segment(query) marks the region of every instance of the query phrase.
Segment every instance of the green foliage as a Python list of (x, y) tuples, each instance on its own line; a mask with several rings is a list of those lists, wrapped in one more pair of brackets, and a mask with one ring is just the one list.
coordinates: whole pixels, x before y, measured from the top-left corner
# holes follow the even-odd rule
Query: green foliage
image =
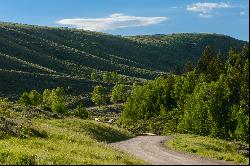
[(50, 107), (52, 103), (50, 98), (51, 90), (47, 89), (46, 88), (43, 92), (43, 102), (44, 106), (49, 107)]
[(220, 52), (215, 56), (213, 52), (211, 47), (209, 46), (207, 46), (204, 50), (201, 57), (198, 62), (196, 68), (196, 72), (199, 73), (204, 73), (207, 81), (215, 81), (219, 79), (220, 74), (224, 72), (224, 68), (223, 57), (221, 53)]
[(249, 111), (247, 107), (246, 109), (246, 101), (242, 100), (240, 103), (240, 105), (234, 105), (232, 108), (232, 113), (231, 117), (233, 121), (235, 124), (236, 128), (234, 134), (233, 132), (233, 137), (238, 140), (244, 140), (249, 141), (249, 116), (246, 116), (250, 113), (247, 111)]
[(42, 101), (42, 97), (41, 94), (39, 94), (36, 90), (32, 90), (29, 95), (29, 97), (31, 100), (31, 105), (35, 106), (40, 105)]
[(95, 86), (93, 92), (92, 91), (92, 96), (91, 98), (94, 103), (100, 107), (100, 106), (105, 104), (106, 103), (106, 99), (105, 88), (99, 85), (97, 86)]
[(171, 94), (175, 80), (175, 76), (173, 75), (169, 75), (166, 80), (162, 77), (157, 78), (155, 81), (151, 81), (147, 83), (142, 86), (134, 86), (134, 88), (133, 88), (130, 96), (126, 102), (124, 106), (124, 110), (123, 111), (120, 120), (123, 125), (127, 127), (136, 125), (138, 125), (139, 121), (139, 120), (143, 120), (140, 122), (146, 121), (154, 117), (155, 117), (159, 116), (162, 108), (167, 111), (171, 111), (171, 109), (175, 107), (176, 103), (174, 99)]
[(125, 102), (129, 94), (128, 91), (128, 87), (127, 89), (126, 85), (122, 84), (116, 84), (112, 89), (110, 101), (114, 103), (121, 102)]
[(133, 86), (131, 94), (125, 104), (124, 109), (119, 120), (119, 124), (134, 132), (141, 132), (150, 131), (158, 134), (179, 133), (200, 134), (198, 135), (208, 136), (230, 140), (237, 140), (249, 142), (249, 65), (249, 51), (247, 46), (244, 46), (240, 52), (232, 49), (229, 52), (229, 56), (224, 64), (220, 54), (215, 55), (210, 46), (205, 49), (202, 56), (194, 70), (187, 72), (180, 76), (171, 74), (165, 77), (161, 77), (143, 84), (142, 86)]
[(36, 90), (32, 90), (30, 93), (26, 92), (23, 93), (19, 99), (19, 103), (27, 106), (28, 105), (38, 106), (39, 105), (42, 103), (42, 98), (41, 94), (39, 94)]
[[(67, 111), (67, 107), (65, 95), (64, 93), (65, 93), (63, 88), (57, 87), (56, 89), (52, 89), (51, 94), (50, 92), (50, 95), (48, 90), (43, 91), (45, 92), (44, 95), (44, 101), (47, 101), (47, 103), (45, 103), (45, 105), (50, 107), (53, 112), (57, 112), (62, 114), (66, 114), (68, 110)], [(47, 95), (49, 94), (49, 96)], [(46, 98), (47, 97), (49, 98)]]
[(51, 105), (51, 108), (52, 112), (57, 112), (62, 114), (66, 114), (67, 112), (67, 107), (65, 103), (58, 101), (53, 101)]
[(29, 95), (29, 93), (25, 92), (24, 92), (19, 99), (19, 103), (25, 105), (31, 105), (31, 101)]
[(229, 89), (224, 84), (223, 85), (224, 81), (222, 76), (218, 82), (206, 83), (197, 84), (195, 88), (193, 93), (186, 99), (183, 110), (184, 110), (184, 114), (181, 122), (178, 127), (180, 132), (203, 135), (211, 135), (215, 137), (226, 138), (228, 137), (228, 131), (227, 124), (229, 119), (228, 118), (229, 107), (227, 102), (229, 97)]
[(212, 48), (209, 46), (207, 46), (204, 50), (201, 57), (198, 62), (197, 65), (196, 69), (198, 73), (206, 73), (210, 70), (209, 66), (213, 58)]
[(68, 110), (67, 111), (67, 106), (64, 89), (60, 87), (55, 88), (57, 89), (51, 89), (53, 90), (46, 89), (44, 90), (42, 95), (37, 92), (36, 90), (32, 90), (30, 93), (26, 92), (24, 92), (21, 96), (18, 101), (19, 103), (28, 106), (35, 106), (42, 105), (46, 108), (48, 108), (53, 112), (57, 112), (62, 114), (66, 114)]
[(104, 82), (111, 83), (112, 81), (112, 77), (111, 73), (107, 72), (103, 73), (103, 74), (102, 78)]
[(98, 79), (98, 75), (96, 71), (93, 71), (91, 74), (91, 79), (93, 80), (97, 80)]
[(73, 114), (78, 117), (83, 118), (81, 119), (86, 119), (90, 118), (90, 114), (83, 105), (79, 105), (79, 107), (78, 105), (76, 109), (75, 109)]

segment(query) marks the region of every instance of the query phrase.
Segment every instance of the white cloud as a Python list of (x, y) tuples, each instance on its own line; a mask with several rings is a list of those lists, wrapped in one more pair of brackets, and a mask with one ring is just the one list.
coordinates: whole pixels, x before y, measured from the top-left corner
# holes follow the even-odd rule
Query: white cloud
[(240, 13), (241, 17), (242, 16), (246, 14), (246, 12), (242, 11)]
[(204, 13), (200, 13), (199, 16), (205, 18), (209, 18), (213, 17), (213, 15)]
[(187, 5), (186, 9), (189, 11), (193, 12), (197, 12), (201, 13), (198, 15), (204, 18), (210, 18), (214, 15), (211, 14), (214, 9), (231, 8), (232, 6), (230, 4), (221, 2), (219, 3), (210, 3), (208, 2), (202, 3), (198, 2), (200, 3), (195, 3), (191, 5)]
[(105, 18), (79, 18), (67, 19), (63, 19), (55, 22), (59, 24), (73, 26), (80, 29), (90, 30), (94, 31), (98, 31), (111, 30), (120, 28), (133, 27), (147, 26), (151, 25), (158, 24), (168, 19), (167, 17), (145, 17), (131, 16), (125, 15), (121, 13), (114, 13)]

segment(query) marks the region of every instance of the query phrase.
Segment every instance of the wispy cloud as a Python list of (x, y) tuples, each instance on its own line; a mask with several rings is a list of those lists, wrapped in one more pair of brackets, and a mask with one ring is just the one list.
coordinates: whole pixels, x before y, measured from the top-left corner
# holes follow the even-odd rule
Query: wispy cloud
[(200, 3), (194, 3), (191, 5), (187, 5), (186, 9), (189, 11), (194, 12), (198, 12), (200, 13), (199, 16), (205, 18), (210, 18), (214, 15), (212, 15), (212, 11), (215, 9), (230, 8), (233, 7), (230, 4), (222, 2), (218, 3), (213, 3), (207, 2), (203, 3), (199, 2)]
[(205, 18), (209, 18), (213, 17), (213, 15), (205, 13), (200, 13), (199, 16)]
[(158, 24), (168, 19), (167, 17), (145, 17), (131, 16), (125, 15), (121, 13), (115, 13), (103, 18), (79, 18), (67, 19), (63, 19), (55, 22), (59, 24), (72, 26), (81, 29), (96, 31), (114, 30), (114, 29), (130, 27), (134, 27), (147, 26), (151, 25)]
[(245, 11), (241, 11), (240, 14), (242, 16), (246, 15), (246, 12)]

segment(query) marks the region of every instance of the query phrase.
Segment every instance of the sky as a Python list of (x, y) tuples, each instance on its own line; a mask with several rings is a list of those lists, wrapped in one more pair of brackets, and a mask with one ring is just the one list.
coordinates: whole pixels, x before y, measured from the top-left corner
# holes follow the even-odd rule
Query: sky
[(131, 35), (166, 34), (189, 32), (210, 33), (224, 34), (239, 39), (249, 41), (249, 0), (163, 0), (0, 0), (0, 22), (11, 22), (45, 26), (62, 27), (69, 27), (107, 33), (117, 35)]

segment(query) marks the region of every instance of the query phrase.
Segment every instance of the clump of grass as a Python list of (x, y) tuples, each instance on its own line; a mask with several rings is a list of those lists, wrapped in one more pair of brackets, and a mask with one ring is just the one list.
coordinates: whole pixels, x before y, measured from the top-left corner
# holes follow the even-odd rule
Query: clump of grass
[(208, 137), (194, 135), (184, 134), (176, 134), (172, 140), (168, 141), (165, 143), (166, 147), (171, 149), (188, 152), (191, 153), (220, 160), (230, 161), (234, 162), (238, 164), (248, 164), (249, 162), (248, 149), (249, 151), (249, 145), (245, 143), (239, 142), (231, 142), (219, 139), (212, 138)]

